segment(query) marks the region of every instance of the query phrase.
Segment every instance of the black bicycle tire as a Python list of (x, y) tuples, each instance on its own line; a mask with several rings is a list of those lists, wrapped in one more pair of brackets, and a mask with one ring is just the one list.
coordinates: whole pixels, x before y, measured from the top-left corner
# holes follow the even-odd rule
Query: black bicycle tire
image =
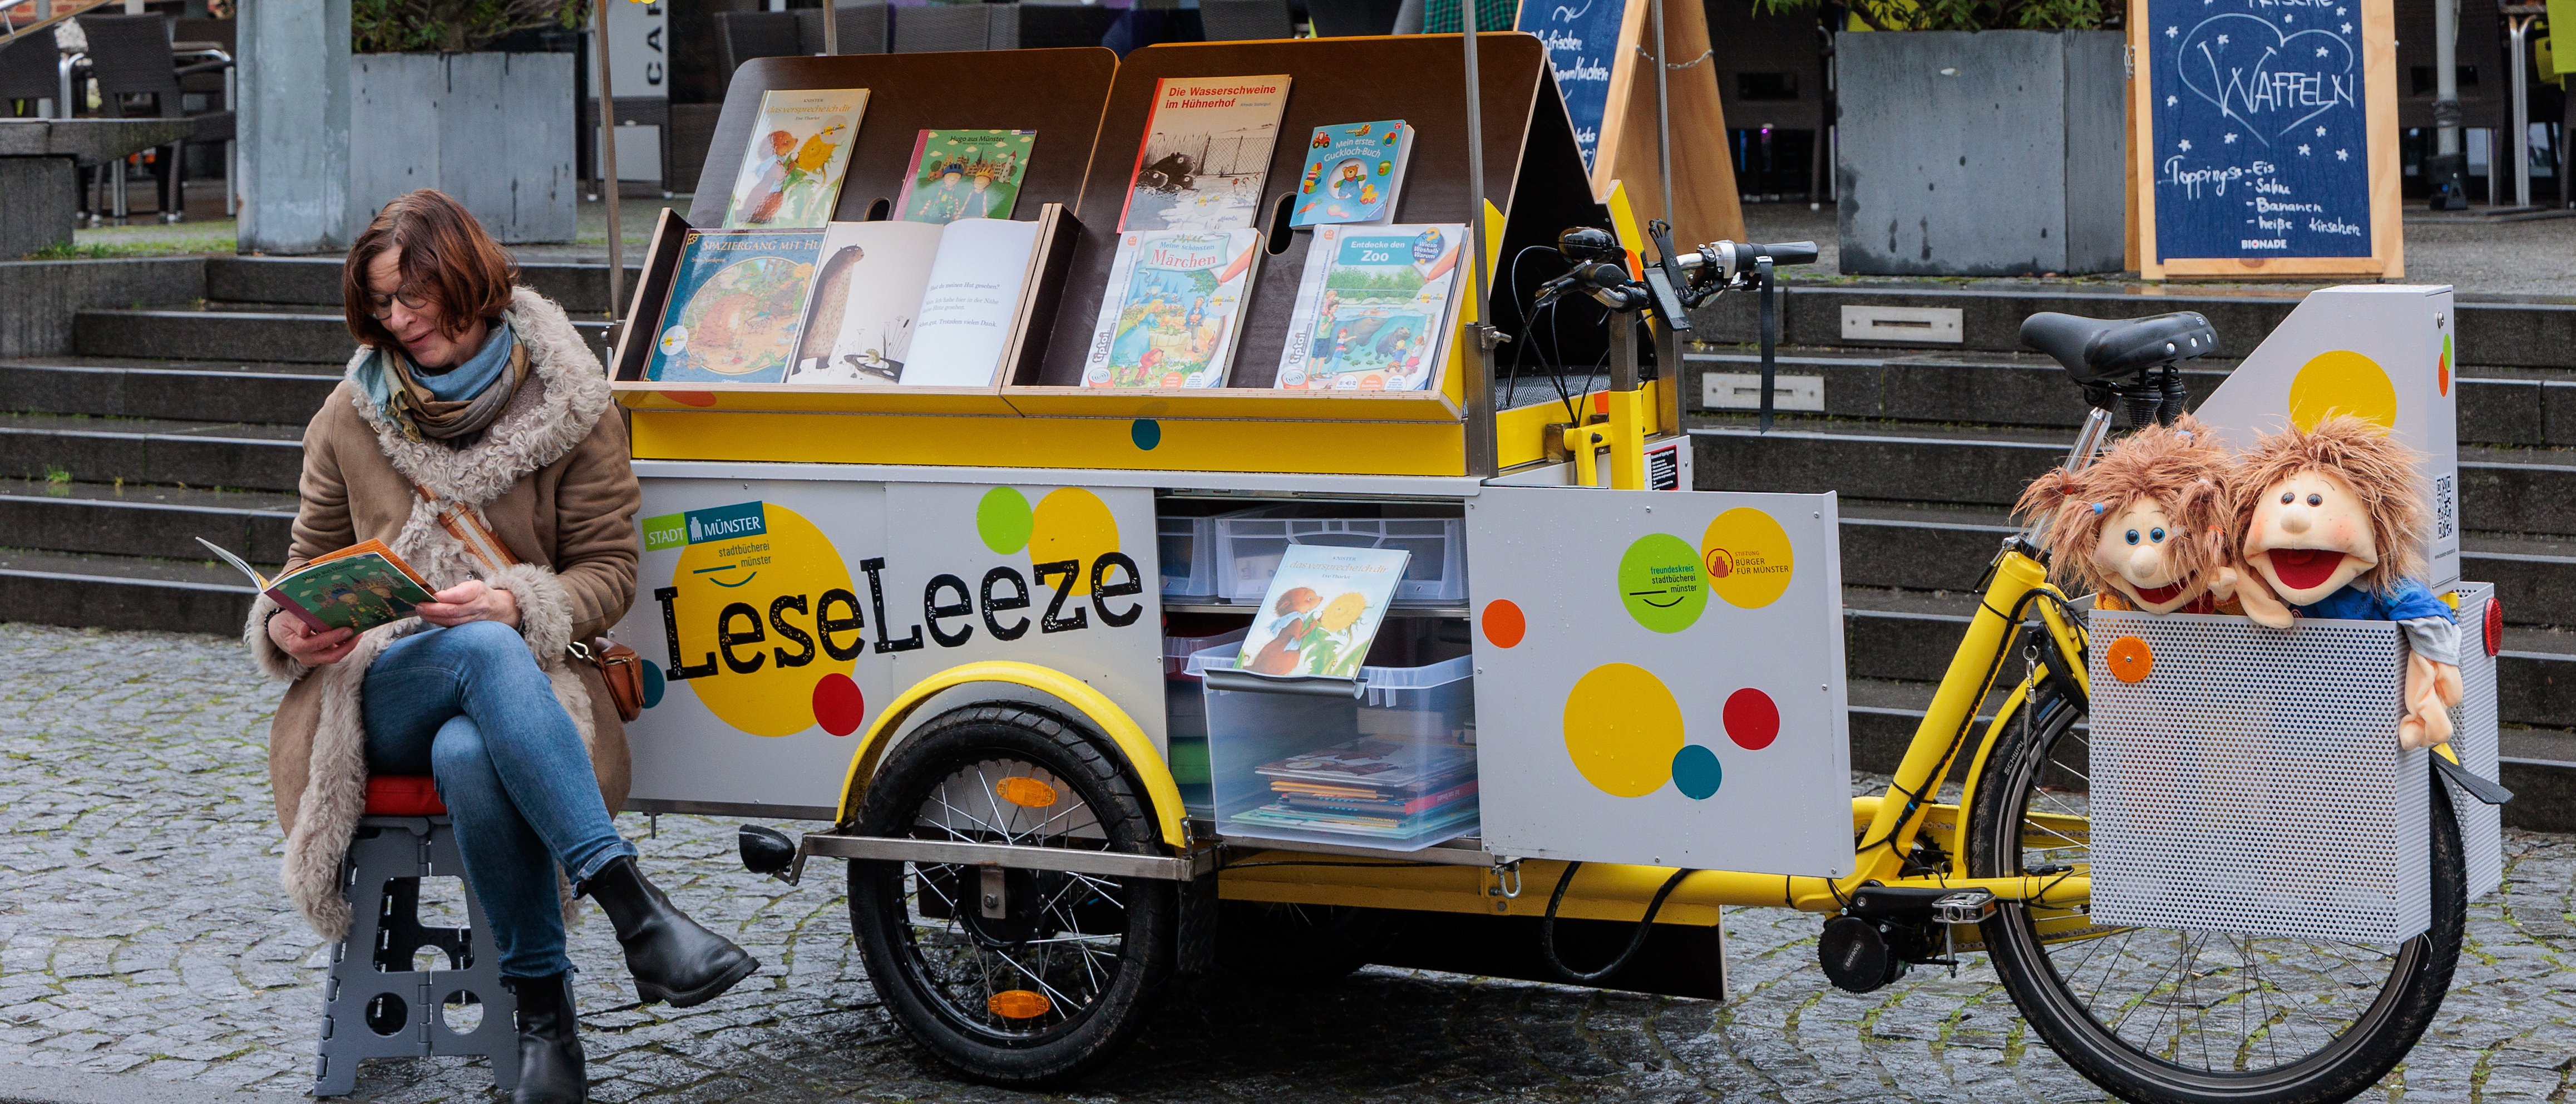
[[(970, 1079), (1002, 1087), (1033, 1089), (1075, 1082), (1115, 1058), (1143, 1029), (1171, 982), (1180, 919), (1177, 884), (1158, 880), (1127, 880), (1129, 925), (1123, 938), (1117, 977), (1091, 1008), (1040, 1043), (1028, 1046), (997, 1042), (962, 1028), (915, 972), (916, 958), (898, 928), (909, 923), (899, 885), (901, 863), (855, 860), (849, 862), (851, 919), (866, 972), (905, 1032), (943, 1064)], [(953, 710), (924, 724), (888, 757), (861, 803), (856, 825), (863, 834), (892, 834), (909, 828), (925, 794), (964, 766), (1000, 756), (1034, 762), (1074, 788), (1093, 811), (1113, 850), (1149, 855), (1159, 850), (1154, 818), (1137, 782), (1101, 739), (1053, 712), (1020, 705), (974, 705)]]
[[(1988, 955), (2025, 1020), (2062, 1059), (2097, 1086), (2132, 1104), (2339, 1104), (2369, 1090), (2406, 1057), (2432, 1021), (2447, 993), (2465, 933), (2466, 874), (2459, 831), (2446, 786), (2434, 783), (2431, 806), (2433, 920), (2431, 929), (2404, 945), (2379, 998), (2350, 1031), (2303, 1059), (2254, 1074), (2217, 1074), (2193, 1070), (2146, 1055), (2109, 1033), (2075, 1002), (2019, 905), (2004, 902), (1982, 929)], [(2019, 870), (2021, 790), (2029, 784), (2035, 749), (2044, 749), (2069, 730), (2083, 713), (2061, 700), (2050, 699), (2027, 726), (2007, 724), (2005, 742), (1992, 753), (1978, 784), (1966, 857), (1972, 877), (1990, 877)], [(2003, 835), (2004, 816), (2014, 817), (2016, 830)]]

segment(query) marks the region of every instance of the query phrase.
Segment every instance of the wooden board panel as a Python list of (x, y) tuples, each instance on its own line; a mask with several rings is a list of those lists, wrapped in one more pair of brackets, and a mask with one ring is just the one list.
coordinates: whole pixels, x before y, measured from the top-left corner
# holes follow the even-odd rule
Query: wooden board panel
[[(1304, 138), (1317, 126), (1402, 115), (1416, 130), (1416, 144), (1396, 211), (1398, 222), (1466, 221), (1469, 213), (1463, 61), (1459, 37), (1430, 35), (1155, 46), (1130, 53), (1118, 69), (1083, 192), (1082, 229), (1047, 354), (1038, 372), (1013, 382), (1031, 386), (1074, 387), (1107, 283), (1116, 243), (1117, 224), (1159, 79), (1288, 73), (1292, 79), (1259, 209), (1268, 212), (1296, 184), (1303, 164)], [(1514, 195), (1529, 135), (1565, 127), (1560, 105), (1538, 111), (1546, 55), (1535, 37), (1513, 31), (1479, 35), (1486, 195), (1520, 226)], [(1234, 388), (1268, 388), (1273, 383), (1310, 236), (1290, 233), (1273, 239), (1283, 251), (1260, 260), (1229, 381)], [(1548, 137), (1549, 163), (1573, 154), (1571, 132)], [(1579, 158), (1571, 164), (1575, 193), (1584, 191)]]
[[(1607, 197), (1610, 180), (1621, 181), (1640, 221), (1662, 218), (1674, 224), (1676, 244), (1685, 249), (1696, 243), (1746, 238), (1713, 55), (1704, 7), (1686, 0), (1665, 0), (1666, 46), (1661, 52), (1651, 49), (1652, 20), (1638, 19), (1641, 28), (1633, 42), (1623, 43), (1622, 56), (1636, 57), (1638, 43), (1685, 67), (1669, 71), (1666, 91), (1671, 135), (1676, 215), (1663, 212), (1655, 107), (1655, 65), (1641, 59), (1628, 74), (1624, 110), (1615, 99), (1611, 110), (1622, 120), (1617, 132), (1605, 132), (1602, 159), (1593, 176), (1596, 194)], [(1634, 8), (1643, 13), (1649, 4), (1639, 1)]]
[(1119, 66), (1115, 53), (1099, 48), (1008, 51), (757, 58), (735, 70), (687, 219), (698, 227), (720, 227), (732, 184), (740, 168), (763, 90), (867, 88), (870, 92), (833, 219), (861, 221), (879, 198), (892, 204), (910, 170), (910, 155), (920, 129), (1028, 129), (1038, 131), (1014, 215), (1022, 220), (1034, 218), (1041, 203), (1077, 204), (1099, 126), (1102, 105)]

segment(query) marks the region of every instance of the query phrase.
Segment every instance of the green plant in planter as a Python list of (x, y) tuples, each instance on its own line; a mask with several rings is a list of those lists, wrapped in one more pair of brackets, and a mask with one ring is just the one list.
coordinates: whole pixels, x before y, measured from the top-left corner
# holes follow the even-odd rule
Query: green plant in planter
[[(1854, 0), (1847, 6), (1853, 17), (1873, 29), (1971, 31), (2012, 29), (2033, 30), (2092, 30), (2118, 26), (2118, 10), (2106, 11), (2104, 0)], [(1754, 0), (1758, 10), (1767, 15), (1817, 7), (1819, 0)]]
[(551, 27), (578, 29), (589, 17), (588, 0), (352, 0), (352, 51), (361, 53), (428, 52), (452, 53), (477, 51), (514, 32)]

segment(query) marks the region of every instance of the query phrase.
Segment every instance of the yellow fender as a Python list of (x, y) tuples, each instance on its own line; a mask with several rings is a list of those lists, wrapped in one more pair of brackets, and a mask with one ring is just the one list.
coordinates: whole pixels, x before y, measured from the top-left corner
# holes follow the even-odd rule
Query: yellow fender
[(1008, 683), (1036, 690), (1064, 701), (1113, 741), (1142, 780), (1163, 841), (1177, 848), (1185, 846), (1182, 799), (1167, 764), (1138, 724), (1121, 708), (1091, 685), (1054, 669), (1024, 662), (995, 660), (969, 663), (946, 669), (912, 685), (888, 704), (863, 736), (850, 762), (840, 801), (839, 823), (850, 823), (882, 756), (887, 737), (900, 728), (919, 706), (944, 690), (972, 683)]

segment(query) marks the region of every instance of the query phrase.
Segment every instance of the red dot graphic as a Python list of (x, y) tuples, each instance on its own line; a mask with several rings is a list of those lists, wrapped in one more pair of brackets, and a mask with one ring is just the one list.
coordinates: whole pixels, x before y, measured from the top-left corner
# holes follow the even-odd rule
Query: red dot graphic
[(1722, 712), (1723, 726), (1732, 741), (1746, 750), (1760, 750), (1770, 745), (1779, 734), (1780, 716), (1775, 702), (1760, 690), (1748, 687), (1737, 691), (1728, 697)]
[(1524, 639), (1527, 627), (1525, 615), (1518, 605), (1508, 600), (1499, 599), (1489, 603), (1484, 609), (1481, 621), (1485, 637), (1497, 647), (1512, 648)]
[(864, 718), (865, 706), (863, 694), (852, 679), (841, 673), (831, 673), (818, 680), (813, 691), (812, 702), (817, 722), (826, 731), (835, 736), (846, 736), (857, 730)]

